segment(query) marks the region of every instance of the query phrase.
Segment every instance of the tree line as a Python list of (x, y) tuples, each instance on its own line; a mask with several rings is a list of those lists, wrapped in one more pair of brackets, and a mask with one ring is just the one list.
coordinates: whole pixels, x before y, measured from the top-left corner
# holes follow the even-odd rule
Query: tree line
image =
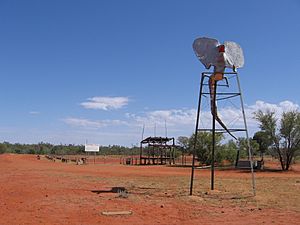
[[(262, 161), (264, 160), (264, 155), (267, 154), (273, 156), (279, 160), (282, 170), (289, 170), (291, 165), (295, 160), (296, 157), (300, 157), (300, 112), (296, 110), (287, 111), (282, 113), (280, 121), (276, 117), (276, 112), (269, 110), (265, 111), (259, 110), (254, 113), (254, 118), (258, 121), (260, 130), (254, 134), (254, 135), (250, 140), (250, 148), (253, 156), (260, 156)], [(247, 157), (247, 140), (244, 138), (240, 138), (235, 142), (231, 140), (224, 144), (222, 144), (223, 136), (222, 134), (216, 134), (216, 162), (221, 162), (222, 160), (226, 160), (233, 162), (238, 151), (241, 159)], [(197, 137), (195, 149), (198, 160), (202, 163), (211, 163), (212, 135), (213, 134), (205, 132), (200, 132)], [(195, 136), (193, 135), (190, 137), (184, 137), (182, 136), (177, 139), (179, 146), (181, 146), (183, 154), (191, 154), (194, 148)]]
[[(221, 133), (217, 133), (215, 139), (215, 163), (222, 163), (224, 160), (232, 164), (237, 160), (237, 154), (239, 151), (239, 158), (247, 158), (248, 154), (247, 149), (248, 151), (248, 144), (246, 138), (240, 138), (236, 141), (230, 140), (224, 143), (224, 137)], [(211, 164), (211, 160), (212, 154), (211, 156), (212, 142), (212, 134), (209, 132), (199, 132), (197, 136), (196, 144), (195, 149), (195, 154), (198, 161), (202, 164)], [(193, 154), (195, 142), (195, 133), (189, 137), (182, 136), (178, 137), (177, 142), (181, 149), (182, 155), (189, 155)], [(259, 155), (259, 144), (254, 140), (250, 137), (250, 143), (253, 156)]]
[[(250, 141), (251, 151), (254, 156), (260, 156), (263, 161), (265, 154), (271, 155), (279, 159), (282, 170), (289, 170), (296, 157), (300, 155), (300, 111), (288, 111), (283, 113), (280, 120), (277, 120), (276, 115), (274, 111), (265, 111), (259, 110), (254, 114), (254, 118), (258, 121), (260, 130), (254, 134)], [(84, 145), (54, 145), (49, 143), (25, 144), (4, 142), (0, 144), (0, 153), (33, 154), (54, 154), (58, 155), (77, 154), (85, 154), (84, 149)], [(240, 138), (236, 141), (230, 140), (224, 143), (224, 136), (218, 132), (215, 139), (216, 141), (216, 154), (215, 156), (216, 162), (220, 163), (225, 160), (231, 163), (235, 162), (238, 151), (240, 158), (247, 158), (248, 144), (246, 138)], [(200, 132), (197, 137), (195, 150), (198, 161), (203, 164), (211, 164), (212, 133), (208, 132)], [(117, 145), (110, 145), (108, 146), (101, 146), (98, 154), (107, 155), (139, 155), (139, 146), (126, 147)], [(191, 155), (194, 148), (195, 138), (194, 134), (189, 137), (182, 136), (178, 137), (176, 155)]]
[[(14, 143), (4, 142), (0, 144), (0, 154), (6, 153), (23, 154), (31, 154), (44, 155), (42, 154), (66, 155), (85, 154), (85, 145), (76, 145), (72, 144), (66, 145), (61, 144), (59, 145), (55, 145), (48, 143), (41, 142), (37, 144), (26, 144)], [(100, 151), (96, 154), (105, 155), (126, 155), (139, 154), (139, 148), (135, 146), (130, 147), (126, 147), (117, 145), (111, 145), (107, 146), (100, 146)]]

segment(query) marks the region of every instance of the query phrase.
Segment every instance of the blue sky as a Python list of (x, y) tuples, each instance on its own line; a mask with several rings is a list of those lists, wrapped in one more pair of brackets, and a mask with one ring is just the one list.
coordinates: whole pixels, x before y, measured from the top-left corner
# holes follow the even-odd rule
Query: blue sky
[[(79, 1), (73, 0), (29, 1), (0, 0), (0, 75), (1, 79), (0, 98), (1, 109), (0, 118), (0, 141), (27, 143), (48, 142), (70, 144), (83, 144), (87, 138), (89, 142), (103, 145), (116, 144), (131, 146), (140, 141), (143, 124), (145, 124), (145, 136), (153, 135), (156, 123), (156, 135), (166, 135), (164, 126), (166, 120), (169, 136), (190, 135), (194, 129), (199, 83), (199, 74), (204, 71), (204, 67), (195, 56), (191, 46), (194, 39), (201, 36), (212, 37), (222, 41), (231, 40), (241, 44), (245, 55), (245, 67), (239, 70), (249, 124), (252, 134), (257, 127), (250, 114), (258, 108), (271, 107), (279, 112), (291, 108), (299, 109), (300, 21), (300, 2), (296, 0), (276, 1), (231, 1), (127, 0)], [(220, 115), (226, 120), (228, 109), (220, 110)]]

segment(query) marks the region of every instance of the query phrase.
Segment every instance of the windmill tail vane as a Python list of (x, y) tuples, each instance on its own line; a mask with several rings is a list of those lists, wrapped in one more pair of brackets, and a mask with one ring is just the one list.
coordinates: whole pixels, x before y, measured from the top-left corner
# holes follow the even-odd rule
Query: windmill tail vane
[(208, 69), (212, 66), (214, 67), (214, 71), (212, 75), (209, 76), (209, 87), (211, 106), (211, 112), (215, 119), (226, 132), (235, 139), (237, 139), (229, 130), (219, 116), (217, 110), (216, 98), (217, 82), (226, 79), (226, 83), (228, 84), (227, 78), (224, 76), (225, 68), (231, 68), (235, 73), (237, 68), (243, 67), (244, 63), (244, 58), (242, 49), (237, 43), (229, 41), (224, 42), (224, 44), (220, 44), (216, 39), (202, 37), (196, 39), (193, 44), (193, 48), (196, 55), (202, 64)]

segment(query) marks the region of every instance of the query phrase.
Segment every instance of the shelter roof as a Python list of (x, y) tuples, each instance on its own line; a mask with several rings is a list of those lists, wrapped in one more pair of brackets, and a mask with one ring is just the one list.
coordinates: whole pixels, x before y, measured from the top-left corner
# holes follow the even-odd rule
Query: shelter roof
[(164, 144), (172, 140), (174, 140), (174, 138), (162, 137), (150, 137), (152, 136), (148, 137), (141, 141), (142, 144), (149, 143), (164, 143)]

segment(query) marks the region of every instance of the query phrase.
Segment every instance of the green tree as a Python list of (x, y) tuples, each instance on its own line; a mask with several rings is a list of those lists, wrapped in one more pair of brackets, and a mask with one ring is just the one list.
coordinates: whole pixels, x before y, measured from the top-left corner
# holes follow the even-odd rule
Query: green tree
[(217, 162), (223, 162), (221, 161), (226, 160), (232, 163), (236, 160), (236, 156), (238, 148), (238, 147), (235, 141), (231, 140), (230, 139), (227, 143), (222, 145), (220, 149), (217, 153), (216, 158), (217, 158)]
[(189, 138), (184, 136), (179, 136), (177, 139), (177, 144), (186, 152), (188, 152), (189, 148)]
[(264, 131), (259, 131), (254, 134), (253, 139), (254, 140), (258, 143), (259, 147), (259, 151), (261, 155), (262, 161), (264, 156), (264, 155), (268, 148), (272, 145), (272, 141), (270, 136)]
[(185, 162), (186, 158), (185, 159), (185, 154), (190, 153), (189, 138), (184, 136), (179, 136), (177, 139), (177, 145), (179, 146), (182, 156), (182, 166)]
[[(239, 152), (240, 152), (240, 158), (243, 158), (248, 157), (248, 143), (247, 138), (241, 137), (239, 137), (238, 140), (237, 144)], [(257, 155), (257, 151), (259, 150), (259, 146), (257, 142), (251, 138), (249, 138), (251, 153), (253, 155)]]
[[(196, 155), (199, 161), (204, 164), (211, 164), (211, 160), (212, 140), (212, 133), (208, 132), (199, 132), (197, 136), (196, 144), (195, 148), (196, 152)], [(221, 140), (223, 139), (223, 135), (219, 133), (216, 133), (215, 140), (215, 145), (216, 153), (217, 155), (217, 151), (220, 150), (221, 144)], [(189, 147), (190, 145), (192, 150), (194, 148), (195, 138), (195, 134), (194, 134), (190, 137), (189, 142)]]
[(6, 152), (7, 150), (7, 148), (5, 144), (4, 143), (0, 143), (0, 154), (2, 154)]
[(280, 121), (280, 127), (278, 128), (277, 124), (277, 120), (275, 116), (275, 112), (268, 111), (264, 112), (260, 110), (255, 113), (256, 120), (260, 123), (260, 127), (262, 131), (266, 132), (266, 133), (270, 138), (272, 142), (272, 148), (277, 154), (283, 171), (284, 170), (288, 170), (294, 158), (297, 151), (299, 151), (300, 145), (300, 112), (296, 111), (289, 111), (283, 113)]

